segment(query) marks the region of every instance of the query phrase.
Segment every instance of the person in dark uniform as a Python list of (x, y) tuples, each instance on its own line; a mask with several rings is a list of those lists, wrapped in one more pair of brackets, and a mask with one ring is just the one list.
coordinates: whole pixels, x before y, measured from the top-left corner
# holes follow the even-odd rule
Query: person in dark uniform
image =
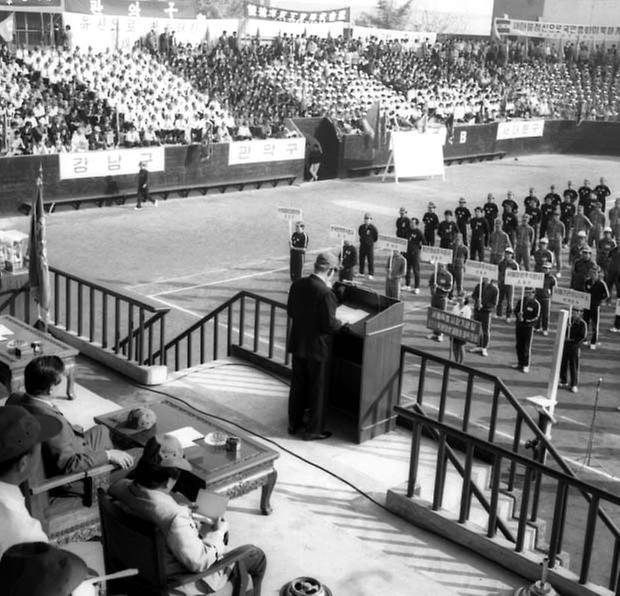
[(551, 197), (547, 195), (541, 208), (540, 238), (548, 234), (548, 227), (549, 223), (553, 217), (555, 210), (553, 206)]
[(343, 247), (340, 257), (340, 262), (341, 266), (339, 274), (339, 281), (353, 281), (354, 269), (358, 261), (358, 256), (356, 247), (348, 240), (344, 240)]
[(510, 323), (513, 312), (513, 286), (505, 283), (505, 274), (507, 269), (517, 270), (520, 268), (513, 257), (514, 251), (510, 246), (505, 249), (505, 255), (498, 265), (498, 284), (499, 296), (497, 306), (496, 315), (501, 318), (503, 315), (503, 302), (506, 301), (506, 321)]
[(564, 247), (568, 244), (572, 226), (572, 222), (576, 212), (576, 208), (574, 202), (571, 200), (570, 195), (565, 192), (563, 200), (560, 206), (560, 221), (565, 225), (565, 236), (563, 240)]
[(563, 191), (563, 196), (566, 197), (568, 196), (570, 201), (574, 204), (575, 204), (578, 198), (578, 194), (576, 190), (572, 187), (572, 182), (568, 180), (567, 184), (567, 188)]
[(368, 278), (373, 280), (374, 272), (374, 245), (378, 238), (378, 233), (377, 229), (372, 223), (372, 218), (369, 212), (364, 214), (364, 223), (359, 226), (358, 233), (360, 242), (359, 257), (359, 271), (360, 275), (364, 275), (366, 261), (368, 266)]
[[(582, 343), (586, 338), (588, 334), (587, 324), (584, 320), (580, 309), (574, 308), (572, 311), (572, 319), (568, 325), (561, 362), (559, 388), (570, 388), (571, 393), (578, 393), (580, 347)], [(570, 373), (570, 384), (567, 384), (568, 377), (566, 373)]]
[(470, 221), (471, 234), (470, 251), (470, 258), (473, 260), (484, 261), (484, 250), (489, 232), (486, 219), (482, 215), (482, 208), (478, 206), (474, 210), (474, 216)]
[(487, 201), (484, 205), (482, 209), (483, 209), (484, 217), (487, 223), (488, 230), (487, 234), (485, 238), (485, 246), (488, 247), (489, 245), (489, 236), (495, 228), (494, 223), (498, 216), (499, 211), (493, 194), (490, 192), (487, 196)]
[(534, 232), (534, 240), (532, 244), (532, 255), (533, 253), (539, 238), (541, 237), (540, 230), (541, 225), (542, 213), (538, 199), (535, 196), (536, 200), (535, 202), (530, 202), (529, 206), (526, 206), (526, 214), (529, 218), (528, 223), (533, 228)]
[(435, 212), (435, 205), (433, 202), (429, 202), (427, 211), (424, 215), (422, 221), (424, 225), (424, 236), (426, 245), (431, 246), (435, 246), (435, 237), (439, 224), (439, 220), (437, 215)]
[(301, 220), (295, 223), (295, 231), (293, 233), (289, 242), (290, 252), (290, 277), (291, 281), (296, 281), (302, 277), (303, 266), (305, 262), (305, 256), (309, 240), (308, 236), (305, 232), (305, 225)]
[(459, 203), (454, 212), (456, 220), (456, 224), (460, 234), (462, 235), (462, 241), (464, 246), (468, 246), (468, 225), (471, 219), (471, 211), (466, 207), (466, 198), (459, 198)]
[(396, 237), (407, 239), (409, 234), (410, 228), (410, 219), (407, 215), (407, 211), (405, 207), (401, 207), (399, 210), (399, 216), (396, 221)]
[[(437, 271), (432, 274), (429, 281), (429, 285), (431, 293), (431, 307), (446, 310), (448, 296), (451, 292), (453, 287), (453, 278), (449, 271), (445, 268), (444, 264), (440, 263), (437, 266)], [(432, 334), (425, 336), (430, 339), (440, 342), (443, 341), (443, 334), (436, 330)]]
[(570, 285), (571, 289), (583, 292), (588, 292), (593, 283), (598, 277), (598, 267), (592, 257), (592, 249), (586, 244), (581, 249), (581, 257), (574, 262)]
[(589, 208), (591, 201), (592, 188), (590, 187), (590, 183), (588, 179), (584, 179), (584, 183), (578, 190), (578, 205), (584, 207), (584, 212), (587, 216)]
[(290, 287), (287, 304), (287, 312), (292, 321), (287, 349), (292, 355), (292, 376), (289, 396), (288, 417), (288, 433), (293, 434), (303, 431), (303, 440), (318, 440), (328, 438), (332, 434), (324, 430), (324, 411), (326, 392), (326, 376), (329, 353), (329, 337), (341, 328), (342, 324), (336, 317), (337, 299), (331, 288), (331, 284), (338, 268), (338, 260), (330, 253), (320, 253), (315, 260), (313, 273), (294, 282)]
[(505, 203), (504, 210), (502, 217), (502, 229), (508, 236), (510, 238), (511, 244), (514, 248), (516, 245), (516, 232), (518, 225), (518, 219), (515, 211), (511, 210), (509, 205)]
[(407, 264), (405, 257), (397, 250), (393, 250), (391, 256), (387, 259), (386, 266), (385, 296), (400, 300), (401, 283), (401, 279), (406, 274)]
[(142, 209), (142, 202), (149, 201), (153, 203), (156, 208), (158, 204), (157, 200), (152, 199), (149, 194), (149, 173), (146, 166), (146, 162), (142, 161), (139, 164), (138, 180), (137, 187), (137, 204), (135, 209)]
[(605, 281), (605, 274), (603, 270), (599, 268), (597, 278), (593, 283), (589, 284), (590, 302), (590, 308), (583, 311), (583, 318), (591, 330), (591, 340), (589, 345), (591, 350), (596, 350), (598, 343), (600, 308), (601, 303), (605, 302), (610, 296), (609, 289)]
[(596, 261), (598, 266), (604, 271), (606, 283), (609, 285), (609, 276), (611, 253), (616, 246), (616, 242), (612, 236), (612, 230), (609, 226), (603, 229), (603, 237), (598, 241), (596, 249)]
[(543, 272), (544, 263), (549, 261), (550, 265), (554, 263), (554, 256), (552, 251), (548, 247), (548, 239), (545, 237), (541, 237), (538, 244), (539, 245), (538, 249), (534, 251), (533, 255), (534, 261), (534, 272)]
[(535, 297), (533, 288), (525, 288), (524, 297), (518, 301), (515, 308), (516, 320), (515, 332), (516, 342), (517, 364), (512, 367), (520, 370), (524, 373), (528, 373), (530, 369), (531, 349), (534, 326), (539, 318), (541, 311), (541, 306)]
[(553, 262), (545, 260), (541, 266), (544, 273), (543, 288), (536, 288), (535, 296), (540, 304), (541, 309), (540, 316), (537, 322), (535, 331), (542, 334), (544, 337), (548, 335), (549, 324), (551, 309), (551, 299), (554, 289), (557, 285), (557, 280), (551, 271)]
[(456, 236), (453, 247), (453, 255), (452, 262), (449, 269), (452, 274), (455, 286), (456, 286), (456, 292), (457, 296), (463, 295), (463, 283), (464, 267), (469, 255), (467, 247), (463, 243), (462, 235), (459, 232)]
[(424, 244), (424, 236), (422, 232), (419, 228), (419, 221), (416, 217), (410, 219), (410, 232), (409, 236), (406, 256), (407, 262), (407, 268), (405, 278), (405, 290), (411, 290), (411, 273), (413, 273), (414, 286), (412, 290), (414, 294), (419, 294), (420, 278), (420, 255), (421, 249)]
[(530, 186), (528, 195), (524, 199), (524, 204), (526, 214), (529, 208), (535, 206), (540, 207), (540, 201), (534, 192), (534, 188)]
[(456, 236), (458, 233), (458, 229), (453, 219), (453, 212), (450, 210), (445, 210), (444, 215), (445, 219), (440, 223), (437, 232), (440, 239), (440, 248), (452, 249)]
[(474, 301), (474, 320), (479, 321), (481, 325), (481, 333), (478, 347), (473, 347), (469, 351), (474, 353), (478, 353), (487, 358), (490, 339), (491, 321), (492, 315), (496, 308), (498, 303), (499, 293), (495, 280), (484, 277), (481, 284), (477, 284), (473, 291), (472, 298)]
[(600, 183), (594, 188), (594, 192), (597, 200), (601, 206), (601, 210), (605, 213), (606, 209), (606, 202), (607, 198), (611, 195), (611, 190), (606, 184), (605, 178), (601, 177), (600, 179)]
[(509, 209), (512, 213), (516, 214), (518, 211), (518, 205), (514, 198), (514, 193), (508, 190), (506, 199), (502, 203), (502, 207), (504, 210)]
[(556, 192), (555, 185), (551, 185), (549, 193), (546, 194), (545, 197), (550, 197), (553, 208), (556, 209), (559, 205), (561, 201), (561, 199), (560, 195)]

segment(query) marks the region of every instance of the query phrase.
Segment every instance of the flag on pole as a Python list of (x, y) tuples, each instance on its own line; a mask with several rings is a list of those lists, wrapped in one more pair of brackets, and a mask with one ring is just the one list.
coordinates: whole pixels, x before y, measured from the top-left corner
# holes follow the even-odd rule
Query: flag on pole
[(5, 18), (0, 19), (0, 38), (9, 43), (13, 41), (14, 31), (15, 28), (14, 23), (14, 13), (11, 13)]
[(43, 190), (42, 169), (40, 166), (36, 184), (37, 188), (35, 197), (32, 204), (29, 243), (29, 277), (30, 287), (34, 300), (38, 303), (40, 311), (42, 311), (44, 323), (47, 323), (50, 300), (50, 287), (46, 240), (46, 225), (43, 201)]

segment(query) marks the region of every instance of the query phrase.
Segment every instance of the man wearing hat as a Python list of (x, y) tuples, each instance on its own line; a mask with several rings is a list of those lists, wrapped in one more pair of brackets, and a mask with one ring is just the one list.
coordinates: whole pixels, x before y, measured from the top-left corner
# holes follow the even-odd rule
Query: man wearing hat
[(292, 321), (287, 349), (292, 355), (292, 376), (289, 396), (288, 413), (288, 432), (293, 435), (302, 431), (304, 440), (318, 440), (327, 438), (332, 435), (324, 429), (324, 412), (326, 388), (326, 372), (330, 349), (330, 336), (340, 328), (342, 324), (336, 317), (337, 299), (330, 286), (338, 269), (338, 262), (334, 255), (327, 252), (317, 255), (312, 274), (293, 283), (289, 291), (287, 306), (287, 312)]
[(458, 203), (459, 203), (454, 212), (456, 220), (456, 224), (460, 234), (462, 234), (462, 241), (464, 246), (468, 246), (468, 237), (467, 232), (468, 226), (471, 220), (471, 211), (466, 207), (466, 198), (460, 197)]
[(534, 272), (543, 272), (543, 267), (545, 262), (549, 262), (552, 266), (554, 261), (554, 256), (552, 252), (548, 249), (548, 239), (545, 237), (541, 237), (538, 243), (538, 248), (533, 252), (534, 264)]
[(19, 488), (20, 484), (29, 478), (35, 467), (39, 454), (39, 443), (49, 440), (60, 432), (62, 424), (52, 416), (31, 414), (22, 406), (8, 406), (0, 407), (0, 557), (10, 546), (23, 542), (48, 541), (39, 521), (32, 518), (27, 510), (24, 497)]
[(535, 331), (541, 334), (546, 337), (548, 334), (551, 306), (551, 299), (553, 291), (557, 284), (557, 280), (551, 271), (553, 264), (549, 261), (544, 261), (541, 266), (544, 273), (543, 287), (536, 288), (535, 296), (540, 305), (540, 316), (537, 322)]
[(516, 345), (517, 363), (513, 368), (520, 370), (524, 373), (528, 373), (530, 369), (531, 349), (534, 326), (540, 317), (541, 309), (540, 303), (536, 300), (533, 288), (529, 287), (524, 290), (524, 297), (518, 301), (515, 308), (516, 320), (515, 333)]
[(295, 230), (291, 236), (289, 243), (290, 251), (290, 278), (292, 282), (296, 281), (302, 277), (303, 266), (305, 261), (305, 256), (309, 240), (308, 236), (305, 232), (305, 224), (301, 221), (297, 221), (295, 225)]
[(499, 294), (495, 279), (490, 279), (484, 276), (481, 283), (476, 285), (473, 292), (472, 297), (474, 301), (474, 320), (480, 322), (481, 326), (481, 331), (479, 345), (471, 348), (469, 352), (478, 353), (482, 356), (487, 357), (490, 340), (491, 322), (491, 318), (493, 313), (497, 307)]
[(488, 232), (485, 241), (485, 245), (488, 246), (489, 244), (489, 236), (495, 228), (495, 220), (497, 219), (499, 210), (494, 197), (493, 193), (488, 193), (487, 197), (487, 201), (484, 205), (482, 209), (483, 209), (484, 217), (487, 223)]
[[(159, 434), (150, 438), (136, 467), (133, 480), (125, 478), (110, 486), (109, 494), (129, 513), (156, 525), (164, 533), (166, 548), (164, 563), (167, 576), (185, 573), (199, 573), (205, 571), (225, 553), (228, 540), (229, 523), (222, 517), (212, 521), (193, 513), (187, 506), (179, 504), (170, 493), (179, 478), (181, 470), (192, 471), (191, 463), (185, 459), (180, 441), (175, 436)], [(260, 595), (262, 581), (266, 567), (266, 557), (260, 548), (252, 546), (244, 562), (253, 582), (254, 594)], [(231, 568), (214, 573), (184, 588), (190, 588), (192, 594), (210, 593), (221, 589), (231, 577)]]
[[(560, 388), (569, 388), (571, 392), (578, 393), (580, 347), (588, 334), (587, 324), (582, 317), (582, 311), (577, 308), (572, 308), (572, 318), (568, 326), (565, 339), (560, 369)], [(570, 383), (567, 383), (568, 377), (568, 373), (570, 373)]]
[(360, 242), (359, 257), (359, 275), (364, 275), (365, 265), (366, 261), (368, 265), (368, 278), (373, 280), (374, 272), (374, 245), (377, 241), (378, 237), (378, 233), (377, 229), (372, 223), (372, 218), (370, 213), (364, 213), (364, 223), (359, 226), (358, 233)]
[(583, 316), (585, 321), (588, 325), (592, 332), (590, 344), (590, 349), (595, 350), (598, 344), (599, 323), (600, 311), (600, 305), (609, 299), (610, 295), (609, 289), (605, 281), (605, 274), (603, 270), (598, 267), (597, 278), (589, 285), (590, 301), (590, 308), (583, 311)]
[(429, 246), (435, 246), (435, 235), (439, 225), (439, 220), (437, 215), (435, 212), (435, 204), (429, 201), (427, 210), (422, 219), (424, 226), (424, 232), (425, 244)]
[(576, 260), (573, 266), (570, 285), (571, 289), (583, 292), (588, 292), (597, 278), (598, 267), (592, 258), (592, 248), (586, 244), (581, 249), (581, 257)]
[(579, 232), (584, 232), (586, 238), (587, 237), (592, 227), (592, 223), (585, 214), (583, 205), (579, 204), (577, 207), (577, 212), (572, 221), (572, 233), (570, 242), (571, 246), (577, 243), (582, 234)]
[(458, 228), (453, 220), (453, 212), (447, 209), (444, 213), (444, 220), (440, 222), (437, 231), (440, 241), (440, 248), (452, 249), (458, 232)]
[(496, 315), (501, 318), (503, 315), (503, 304), (506, 300), (506, 321), (510, 323), (513, 312), (513, 286), (505, 283), (506, 269), (519, 270), (519, 266), (513, 258), (514, 252), (510, 246), (505, 249), (505, 255), (498, 265), (498, 285), (499, 295), (497, 305)]
[(579, 232), (578, 231), (575, 242), (571, 244), (569, 251), (569, 262), (572, 267), (576, 261), (581, 258), (583, 250), (587, 245), (586, 233), (583, 230)]
[[(560, 204), (560, 219), (565, 227), (565, 236), (563, 241), (565, 246), (568, 242), (568, 236), (569, 236), (572, 224), (572, 220), (576, 212), (576, 208), (574, 203), (571, 198), (571, 195), (567, 189), (564, 193), (563, 201)], [(576, 195), (576, 191), (574, 191)]]
[(410, 221), (410, 229), (406, 256), (407, 264), (405, 279), (405, 290), (411, 290), (411, 276), (412, 272), (414, 284), (413, 291), (414, 295), (419, 293), (420, 279), (420, 257), (421, 249), (425, 242), (423, 233), (419, 228), (419, 220), (413, 216)]
[(504, 257), (506, 249), (511, 247), (511, 242), (509, 236), (501, 228), (501, 221), (499, 218), (494, 221), (494, 228), (489, 237), (490, 261), (493, 264), (498, 264)]
[(157, 201), (150, 196), (149, 191), (149, 174), (145, 160), (139, 163), (139, 168), (137, 188), (137, 203), (135, 209), (142, 209), (142, 202), (147, 201), (151, 201), (156, 208), (158, 204)]
[(470, 258), (473, 260), (484, 261), (484, 249), (487, 241), (489, 230), (486, 219), (482, 215), (482, 208), (478, 205), (474, 210), (474, 216), (470, 221), (471, 236), (470, 251)]
[(603, 231), (603, 237), (598, 241), (596, 249), (596, 259), (597, 265), (605, 272), (605, 279), (609, 286), (609, 275), (611, 256), (611, 252), (616, 246), (616, 242), (612, 236), (612, 231), (611, 227), (605, 227)]
[(407, 215), (407, 211), (404, 206), (399, 208), (399, 216), (396, 221), (396, 237), (408, 239), (410, 230), (410, 219)]
[(12, 394), (6, 404), (24, 406), (32, 415), (44, 415), (53, 417), (60, 423), (61, 429), (57, 434), (42, 441), (42, 457), (46, 475), (53, 476), (84, 471), (108, 463), (112, 463), (124, 469), (130, 468), (133, 464), (133, 459), (130, 454), (114, 448), (107, 428), (99, 424), (85, 432), (81, 429), (73, 427), (60, 411), (53, 403), (55, 388), (61, 385), (65, 371), (64, 362), (56, 355), (44, 355), (33, 359), (26, 366), (24, 372), (25, 394)]
[[(552, 219), (548, 223), (546, 229), (547, 236), (549, 241), (548, 246), (549, 250), (553, 253), (557, 277), (561, 278), (561, 256), (563, 241), (565, 234), (565, 226), (560, 220), (560, 212), (556, 210), (553, 213)], [(541, 236), (542, 234), (542, 227), (541, 229)]]

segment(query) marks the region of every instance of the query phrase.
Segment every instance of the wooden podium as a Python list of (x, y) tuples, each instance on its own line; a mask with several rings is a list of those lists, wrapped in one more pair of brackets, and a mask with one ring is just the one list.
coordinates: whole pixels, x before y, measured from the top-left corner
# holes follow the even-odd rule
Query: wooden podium
[(334, 336), (332, 352), (329, 391), (329, 405), (355, 422), (358, 444), (394, 428), (396, 420), (394, 409), (399, 399), (399, 373), (404, 307), (402, 302), (354, 285), (336, 284), (334, 289), (340, 300), (340, 304), (350, 308), (363, 310), (366, 314), (362, 319), (349, 325)]

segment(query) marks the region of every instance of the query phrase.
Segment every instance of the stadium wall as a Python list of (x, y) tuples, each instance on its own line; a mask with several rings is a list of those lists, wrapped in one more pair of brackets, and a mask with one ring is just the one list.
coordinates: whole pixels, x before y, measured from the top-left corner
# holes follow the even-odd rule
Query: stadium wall
[[(40, 165), (43, 171), (45, 199), (65, 199), (92, 196), (112, 196), (121, 192), (136, 193), (137, 175), (131, 175), (59, 180), (59, 161), (57, 155), (0, 157), (0, 213), (15, 213), (22, 201), (31, 201), (35, 192), (35, 181)], [(228, 144), (212, 144), (212, 153), (210, 159), (201, 159), (201, 145), (165, 147), (165, 172), (151, 172), (149, 182), (151, 189), (156, 190), (160, 188), (190, 186), (203, 183), (226, 183), (250, 181), (271, 176), (289, 176), (303, 177), (304, 160), (293, 160), (266, 162), (228, 166), (229, 152)]]

